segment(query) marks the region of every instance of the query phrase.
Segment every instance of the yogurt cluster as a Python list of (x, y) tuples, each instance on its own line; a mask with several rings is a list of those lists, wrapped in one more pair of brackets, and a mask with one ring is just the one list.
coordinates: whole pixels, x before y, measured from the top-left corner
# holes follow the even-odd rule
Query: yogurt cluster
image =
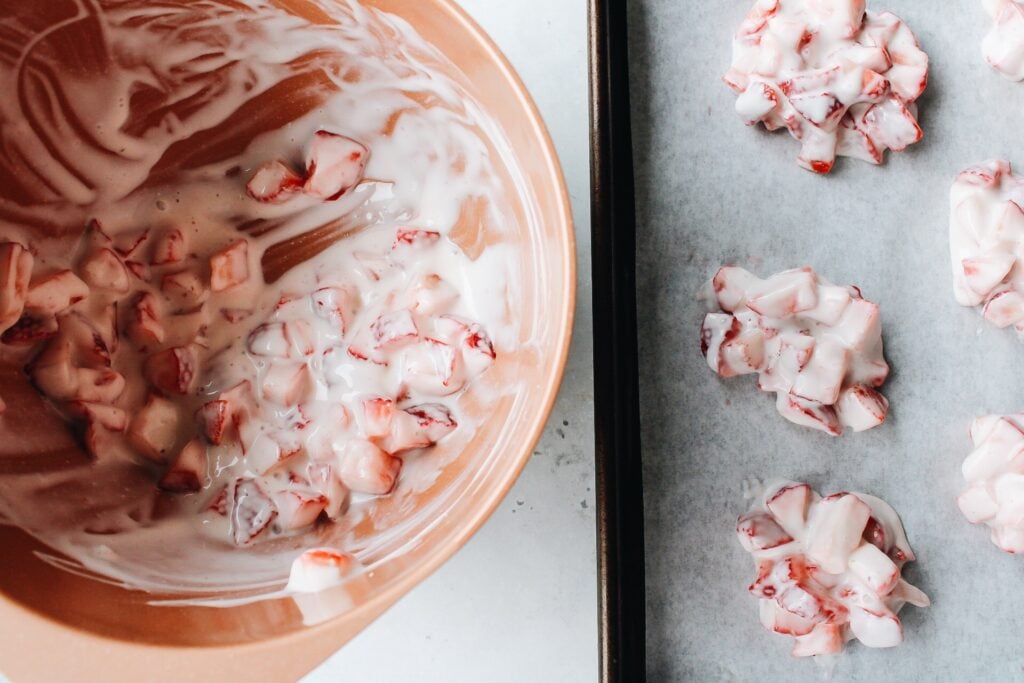
[(760, 599), (760, 621), (767, 630), (794, 637), (792, 655), (801, 657), (842, 652), (845, 642), (855, 638), (869, 648), (894, 647), (903, 641), (903, 629), (898, 614), (906, 603), (925, 608), (931, 603), (924, 593), (901, 578), (902, 565), (915, 559), (897, 514), (889, 505), (874, 496), (841, 492), (822, 498), (806, 484), (778, 482), (770, 483), (751, 511), (739, 518), (736, 531), (742, 546), (754, 557), (758, 575), (748, 590)]
[(788, 421), (839, 436), (845, 427), (861, 432), (883, 423), (889, 403), (876, 389), (885, 382), (890, 369), (883, 356), (879, 307), (863, 298), (858, 288), (832, 285), (807, 268), (790, 270), (762, 280), (740, 267), (721, 267), (712, 282), (717, 311), (706, 315), (701, 332), (702, 350), (711, 369), (723, 377), (758, 373), (760, 390), (777, 393), (777, 409)]
[(733, 64), (723, 80), (737, 93), (736, 111), (749, 126), (761, 121), (769, 131), (784, 127), (802, 144), (798, 164), (819, 173), (828, 173), (839, 155), (881, 164), (885, 150), (901, 151), (922, 138), (915, 103), (928, 85), (928, 60), (911, 30), (890, 12), (865, 12), (865, 0), (757, 0), (733, 38)]
[(1024, 81), (1024, 3), (1019, 0), (982, 0), (985, 9), (994, 21), (993, 27), (984, 39), (982, 45), (984, 55), (989, 64), (1010, 81)]
[(970, 435), (974, 448), (962, 465), (963, 476), (968, 481), (968, 489), (957, 498), (960, 509), (972, 524), (984, 523), (990, 527), (992, 542), (1004, 551), (1012, 553), (1024, 553), (1024, 459), (1020, 456), (1024, 448), (1024, 413), (1006, 416), (992, 415), (976, 418), (970, 427)]
[(981, 306), (984, 319), (1001, 328), (1012, 326), (1020, 333), (1024, 333), (1024, 274), (1017, 260), (1024, 255), (1024, 179), (1014, 175), (1008, 161), (990, 161), (964, 170), (957, 178), (951, 190), (951, 212), (950, 235), (955, 294), (958, 302), (965, 306)]

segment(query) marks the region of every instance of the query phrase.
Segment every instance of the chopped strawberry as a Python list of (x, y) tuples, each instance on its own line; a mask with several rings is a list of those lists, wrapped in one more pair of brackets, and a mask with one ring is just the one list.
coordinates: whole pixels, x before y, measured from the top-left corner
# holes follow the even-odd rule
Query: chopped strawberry
[(35, 257), (21, 245), (11, 242), (2, 242), (0, 246), (0, 332), (5, 331), (21, 318), (29, 288)]
[(440, 240), (440, 233), (433, 231), (404, 228), (399, 228), (397, 231), (393, 249), (408, 248), (415, 248), (420, 249), (434, 245)]
[(128, 336), (134, 344), (143, 349), (158, 346), (164, 342), (166, 332), (161, 320), (162, 315), (157, 297), (148, 292), (142, 292), (135, 298), (129, 309), (126, 323), (126, 331)]
[(173, 451), (178, 439), (179, 416), (177, 407), (170, 401), (156, 395), (150, 395), (146, 403), (134, 416), (128, 431), (129, 442), (145, 457), (159, 463), (165, 462)]
[(179, 308), (192, 308), (204, 302), (208, 297), (209, 293), (199, 276), (192, 269), (164, 275), (161, 284), (161, 289), (165, 297), (175, 306)]
[(58, 323), (56, 318), (52, 316), (37, 317), (25, 313), (15, 324), (0, 335), (0, 340), (4, 344), (9, 345), (30, 346), (54, 336), (58, 331)]
[(164, 491), (172, 493), (195, 493), (202, 490), (203, 481), (206, 477), (207, 463), (207, 455), (205, 446), (199, 440), (192, 440), (181, 450), (173, 463), (160, 480), (159, 488)]
[(328, 502), (328, 498), (320, 493), (293, 489), (270, 494), (279, 515), (278, 519), (282, 528), (288, 530), (302, 529), (313, 524), (324, 510)]
[(258, 168), (247, 184), (246, 189), (249, 196), (258, 201), (268, 203), (282, 203), (294, 197), (296, 193), (302, 190), (304, 183), (304, 179), (294, 172), (288, 165), (281, 161), (276, 160), (265, 163)]
[(150, 356), (145, 362), (144, 370), (147, 378), (156, 388), (166, 393), (182, 395), (188, 394), (196, 378), (197, 370), (197, 360), (195, 351), (189, 347), (175, 347), (161, 351)]
[(129, 290), (129, 275), (123, 262), (114, 251), (108, 248), (101, 248), (94, 251), (83, 260), (79, 267), (81, 279), (91, 288), (109, 291), (120, 294), (126, 294)]
[(304, 189), (307, 194), (329, 201), (337, 200), (357, 185), (362, 179), (369, 156), (368, 148), (351, 138), (321, 130), (316, 133), (306, 158), (307, 178)]
[(369, 441), (354, 440), (347, 443), (339, 457), (340, 458), (338, 474), (342, 483), (352, 491), (374, 495), (385, 495), (393, 489), (402, 465), (402, 461), (390, 455)]
[(150, 260), (150, 265), (164, 265), (180, 263), (187, 257), (187, 243), (184, 235), (178, 228), (172, 228), (167, 230), (158, 238), (154, 244)]
[(25, 299), (25, 310), (31, 314), (39, 317), (59, 314), (89, 296), (89, 286), (70, 270), (65, 270), (46, 277), (31, 284)]
[(323, 287), (312, 294), (312, 299), (314, 310), (318, 316), (336, 325), (343, 336), (346, 332), (347, 328), (353, 321), (359, 306), (359, 294), (354, 288), (346, 286)]
[(224, 439), (230, 423), (229, 403), (224, 400), (214, 400), (206, 403), (198, 409), (196, 416), (202, 427), (204, 434), (211, 444), (220, 445)]
[(377, 348), (384, 349), (392, 349), (402, 345), (410, 343), (418, 337), (418, 329), (414, 321), (411, 311), (403, 309), (379, 317), (371, 326), (371, 332)]
[(262, 395), (264, 399), (283, 406), (294, 406), (301, 402), (309, 393), (312, 387), (312, 379), (307, 365), (303, 363), (295, 363), (279, 362), (271, 365), (263, 378)]
[(210, 258), (211, 276), (211, 289), (215, 292), (221, 292), (249, 281), (249, 267), (248, 242), (243, 239), (233, 243)]
[(250, 545), (255, 539), (266, 531), (275, 519), (278, 513), (272, 500), (256, 480), (250, 479), (240, 479), (235, 483), (231, 513), (232, 531), (233, 539), (236, 545), (243, 546)]

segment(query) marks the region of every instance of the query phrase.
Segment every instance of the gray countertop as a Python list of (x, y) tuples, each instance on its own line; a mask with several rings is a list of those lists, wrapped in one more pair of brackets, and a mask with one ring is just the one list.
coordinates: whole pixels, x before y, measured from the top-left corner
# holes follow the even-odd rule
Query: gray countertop
[(334, 683), (341, 680), (478, 682), (594, 681), (597, 674), (597, 643), (594, 512), (592, 357), (589, 269), (589, 170), (586, 33), (586, 3), (581, 0), (460, 0), (463, 7), (485, 28), (517, 69), (537, 103), (557, 146), (573, 204), (578, 244), (579, 283), (575, 337), (562, 390), (547, 429), (517, 484), (486, 525), (454, 558), (306, 679), (306, 683)]

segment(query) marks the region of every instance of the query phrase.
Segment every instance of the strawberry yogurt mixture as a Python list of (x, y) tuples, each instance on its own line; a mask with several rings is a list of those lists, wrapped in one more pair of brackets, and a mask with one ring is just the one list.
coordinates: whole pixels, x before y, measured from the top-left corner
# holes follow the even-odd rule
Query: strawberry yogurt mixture
[(710, 368), (723, 378), (758, 373), (760, 390), (775, 393), (778, 412), (790, 422), (838, 436), (847, 428), (860, 432), (882, 424), (888, 411), (888, 400), (877, 391), (890, 373), (883, 354), (879, 306), (865, 299), (857, 287), (832, 285), (808, 268), (789, 270), (762, 280), (740, 267), (727, 266), (720, 269), (711, 282), (708, 295), (713, 310), (704, 320), (701, 332), (701, 347)]
[(1004, 416), (992, 415), (976, 418), (969, 429), (974, 449), (962, 464), (962, 472), (969, 488), (957, 498), (960, 509), (972, 524), (985, 523), (991, 530), (991, 540), (999, 548), (1010, 553), (1024, 553), (1024, 459), (1020, 456), (1024, 449), (1024, 413)]
[(797, 161), (804, 168), (823, 174), (831, 171), (837, 156), (853, 157), (880, 165), (886, 148), (898, 152), (922, 139), (915, 102), (927, 87), (929, 58), (919, 47), (913, 32), (896, 16), (888, 12), (865, 11), (865, 0), (757, 0), (734, 37), (732, 66), (723, 79), (737, 94), (736, 111), (749, 126), (761, 122), (769, 131), (785, 127), (802, 146)]
[(915, 559), (898, 516), (887, 503), (871, 495), (841, 492), (822, 498), (806, 484), (778, 481), (767, 484), (751, 511), (738, 519), (737, 532), (740, 543), (755, 560), (758, 575), (748, 590), (759, 599), (761, 624), (770, 631), (793, 637), (793, 657), (839, 654), (847, 641), (855, 639), (870, 648), (894, 647), (903, 641), (903, 629), (898, 614), (905, 604), (928, 607), (929, 597), (901, 577), (902, 565)]
[(965, 306), (979, 307), (984, 319), (1000, 328), (1013, 326), (1019, 334), (1024, 334), (1024, 272), (1019, 261), (1024, 254), (1024, 179), (1014, 175), (1010, 163), (1005, 161), (990, 161), (962, 171), (954, 182), (951, 192), (950, 242), (956, 301)]
[(983, 40), (982, 47), (985, 58), (992, 67), (1007, 79), (1013, 81), (1024, 81), (1024, 3), (1020, 0), (982, 0), (983, 6), (994, 22), (990, 31)]
[[(502, 242), (514, 219), (505, 215), (502, 174), (516, 175), (503, 136), (452, 77), (454, 69), (402, 21), (352, 2), (322, 4), (328, 20), (315, 24), (275, 3), (253, 0), (229, 10), (215, 2), (162, 8), (143, 2), (103, 2), (82, 10), (103, 71), (61, 74), (60, 57), (38, 49), (36, 68), (54, 76), (45, 87), (0, 105), (4, 135), (25, 130), (23, 174), (42, 188), (23, 203), (44, 205), (45, 226), (25, 222), (14, 203), (0, 201), (0, 330), (2, 361), (30, 382), (43, 413), (64, 426), (40, 439), (76, 441), (87, 460), (29, 477), (0, 477), (0, 514), (73, 559), (69, 567), (150, 591), (259, 591), (281, 586), (292, 565), (289, 589), (303, 593), (336, 585), (363, 562), (352, 536), (378, 497), (429, 485), (443, 464), (433, 446), (466, 444), (491, 400), (514, 389), (487, 386), (487, 371), (515, 341), (516, 252)], [(52, 153), (50, 141), (65, 135), (75, 154)], [(81, 119), (98, 121), (94, 132), (68, 126)], [(485, 408), (466, 409), (470, 389)], [(5, 78), (21, 76), (5, 61)], [(39, 117), (55, 101), (62, 109)]]

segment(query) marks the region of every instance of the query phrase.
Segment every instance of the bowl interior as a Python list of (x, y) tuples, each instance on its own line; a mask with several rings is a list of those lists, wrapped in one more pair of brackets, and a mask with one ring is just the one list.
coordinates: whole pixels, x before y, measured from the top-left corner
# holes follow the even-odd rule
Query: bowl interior
[[(490, 416), (477, 432), (435, 454), (441, 470), (431, 485), (381, 501), (368, 520), (354, 531), (364, 548), (368, 571), (346, 586), (300, 600), (283, 597), (236, 605), (153, 605), (154, 596), (63, 571), (40, 559), (39, 552), (51, 552), (19, 529), (0, 525), (4, 569), (0, 574), (0, 605), (13, 603), (57, 624), (104, 637), (169, 646), (231, 645), (326, 628), (347, 639), (435, 569), (468, 539), (504, 496), (530, 455), (554, 400), (568, 348), (574, 293), (574, 254), (568, 201), (554, 151), (537, 113), (517, 77), (493, 45), (471, 21), (447, 0), (364, 0), (365, 4), (402, 17), (458, 68), (457, 78), (498, 124), (506, 141), (495, 153), (506, 158), (506, 193), (517, 229), (507, 238), (521, 254), (519, 303), (520, 345), (513, 353), (504, 354), (489, 376), (492, 387), (514, 382), (521, 389), (515, 394), (487, 400), (472, 394), (465, 398), (467, 410), (486, 411)], [(75, 55), (101, 48), (102, 34), (90, 30), (88, 12), (79, 30), (60, 29), (66, 35), (53, 37), (54, 45)], [(43, 31), (67, 20), (61, 9), (78, 3), (62, 0), (23, 10), (22, 24)], [(55, 463), (41, 460), (33, 464), (20, 454), (0, 458), (0, 476), (28, 476)], [(311, 0), (271, 0), (278, 7), (315, 23), (332, 20)], [(39, 429), (40, 422), (32, 422), (32, 397), (26, 394), (16, 413), (30, 416), (23, 429)], [(283, 93), (285, 113), (289, 108), (289, 93)]]

